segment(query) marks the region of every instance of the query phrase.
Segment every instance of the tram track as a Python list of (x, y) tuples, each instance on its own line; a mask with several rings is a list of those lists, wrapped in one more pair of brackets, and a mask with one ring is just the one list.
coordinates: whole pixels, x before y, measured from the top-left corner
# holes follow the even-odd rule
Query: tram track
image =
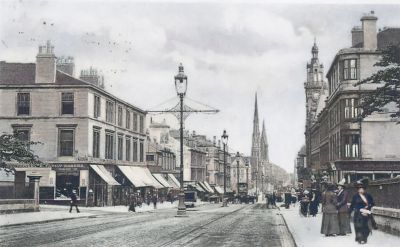
[[(156, 245), (159, 247), (177, 246), (175, 244), (189, 235), (199, 230), (204, 230), (205, 227), (217, 222), (218, 221), (223, 219), (228, 216), (232, 215), (248, 207), (249, 206), (245, 206), (235, 210), (231, 212), (226, 213), (211, 220), (206, 223), (204, 223), (188, 231), (186, 231), (179, 235), (175, 238), (169, 240), (169, 241), (165, 242), (160, 245)], [(199, 231), (199, 233), (195, 235), (188, 240), (183, 243), (184, 244), (178, 244), (181, 246), (185, 246), (186, 245), (205, 234), (205, 232), (203, 231)]]

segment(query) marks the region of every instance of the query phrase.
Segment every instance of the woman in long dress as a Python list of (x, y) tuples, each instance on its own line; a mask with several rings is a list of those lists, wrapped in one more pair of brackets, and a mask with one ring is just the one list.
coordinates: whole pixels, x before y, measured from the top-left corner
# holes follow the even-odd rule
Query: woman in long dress
[(334, 188), (333, 184), (328, 184), (327, 189), (323, 194), (322, 197), (322, 209), (323, 215), (321, 229), (321, 234), (323, 234), (326, 236), (331, 236), (338, 235), (339, 233), (339, 227), (337, 211), (336, 207), (337, 201), (337, 197), (333, 190), (334, 190)]
[(339, 235), (342, 235), (351, 234), (350, 219), (348, 212), (349, 208), (348, 205), (349, 197), (349, 193), (346, 188), (345, 185), (345, 179), (344, 179), (338, 183), (337, 204), (338, 213), (339, 227), (340, 231)]
[(374, 202), (372, 196), (366, 192), (366, 182), (361, 181), (357, 181), (356, 186), (358, 189), (358, 193), (353, 196), (349, 211), (351, 213), (354, 209), (354, 225), (356, 236), (355, 240), (361, 244), (365, 244), (372, 229), (371, 218), (372, 220), (371, 210), (374, 205)]

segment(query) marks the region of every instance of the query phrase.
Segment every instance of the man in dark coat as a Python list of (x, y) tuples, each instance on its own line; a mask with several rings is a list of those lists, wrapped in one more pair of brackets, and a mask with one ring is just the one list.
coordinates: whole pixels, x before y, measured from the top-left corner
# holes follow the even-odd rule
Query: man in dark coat
[(77, 191), (73, 190), (70, 197), (71, 197), (70, 205), (70, 209), (69, 211), (71, 214), (73, 206), (75, 206), (77, 213), (81, 213), (80, 212), (77, 205), (77, 197), (76, 192)]
[(129, 208), (128, 211), (130, 211), (135, 212), (135, 208), (137, 203), (136, 201), (137, 201), (136, 195), (134, 194), (130, 194)]
[(315, 217), (318, 212), (319, 203), (320, 203), (319, 195), (316, 189), (314, 187), (311, 191), (310, 195), (309, 212), (311, 216)]
[(374, 205), (374, 202), (372, 196), (366, 192), (366, 189), (368, 181), (364, 179), (356, 182), (356, 186), (358, 189), (358, 193), (353, 196), (349, 210), (350, 214), (354, 209), (354, 217), (353, 217), (356, 236), (355, 240), (359, 243), (363, 244), (367, 243), (367, 239), (372, 229), (371, 221), (372, 219), (372, 215), (371, 210)]
[(338, 183), (337, 204), (338, 213), (339, 227), (340, 231), (339, 235), (342, 235), (351, 234), (350, 219), (348, 212), (349, 208), (348, 205), (349, 197), (349, 193), (345, 187), (345, 179), (343, 179)]

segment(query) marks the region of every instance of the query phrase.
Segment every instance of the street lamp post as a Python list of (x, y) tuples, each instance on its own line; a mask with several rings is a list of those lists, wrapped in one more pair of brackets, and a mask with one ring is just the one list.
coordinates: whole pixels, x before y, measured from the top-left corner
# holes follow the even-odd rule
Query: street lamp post
[(261, 197), (263, 201), (264, 191), (264, 174), (262, 174), (261, 177), (262, 178), (261, 183)]
[(249, 184), (248, 177), (248, 173), (249, 163), (247, 160), (245, 165), (246, 167), (246, 179), (247, 189), (247, 193), (248, 195)]
[(255, 172), (256, 176), (256, 201), (258, 201), (258, 171)]
[(179, 72), (175, 77), (175, 86), (178, 97), (179, 95), (180, 101), (180, 186), (179, 201), (177, 214), (178, 216), (182, 216), (186, 215), (186, 208), (184, 200), (185, 195), (184, 192), (184, 177), (183, 171), (184, 167), (183, 160), (183, 109), (183, 101), (186, 93), (187, 87), (187, 77), (184, 73), (184, 68), (182, 64), (180, 64), (179, 67)]
[(239, 165), (239, 161), (240, 155), (238, 151), (236, 155), (237, 161), (236, 159), (237, 165), (237, 198), (239, 198), (239, 172), (240, 174)]
[(223, 135), (221, 137), (223, 144), (223, 153), (224, 171), (224, 186), (223, 201), (223, 205), (221, 206), (225, 207), (227, 206), (226, 193), (226, 180), (227, 176), (226, 171), (226, 147), (228, 139), (228, 136), (225, 129), (223, 132)]

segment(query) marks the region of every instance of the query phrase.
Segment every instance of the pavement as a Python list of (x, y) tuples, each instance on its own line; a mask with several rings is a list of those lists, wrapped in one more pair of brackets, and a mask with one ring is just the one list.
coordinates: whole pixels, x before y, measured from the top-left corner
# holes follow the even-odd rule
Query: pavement
[[(339, 246), (348, 247), (357, 247), (361, 246), (355, 241), (354, 227), (351, 225), (353, 233), (346, 236), (325, 237), (324, 235), (320, 234), (321, 223), (322, 219), (322, 213), (320, 213), (315, 217), (304, 217), (299, 215), (299, 208), (298, 204), (294, 208), (292, 205), (290, 209), (280, 208), (280, 212), (283, 216), (293, 236), (298, 247), (320, 246), (327, 247), (335, 247)], [(400, 241), (400, 237), (382, 232), (378, 230), (374, 230), (368, 239), (367, 247), (388, 247), (399, 246)]]
[[(82, 213), (93, 214), (89, 217), (58, 221), (46, 222), (39, 224), (27, 224), (3, 227), (0, 228), (0, 246), (16, 246), (20, 247), (27, 246), (139, 246), (211, 246), (266, 246), (270, 247), (279, 246), (291, 247), (295, 245), (281, 215), (278, 210), (266, 209), (265, 204), (249, 205), (245, 204), (235, 205), (230, 204), (229, 207), (222, 207), (218, 204), (205, 204), (187, 211), (188, 217), (176, 217), (176, 208), (167, 208), (139, 213), (123, 212), (108, 212), (82, 209)], [(47, 208), (48, 211), (60, 211), (56, 208)]]

